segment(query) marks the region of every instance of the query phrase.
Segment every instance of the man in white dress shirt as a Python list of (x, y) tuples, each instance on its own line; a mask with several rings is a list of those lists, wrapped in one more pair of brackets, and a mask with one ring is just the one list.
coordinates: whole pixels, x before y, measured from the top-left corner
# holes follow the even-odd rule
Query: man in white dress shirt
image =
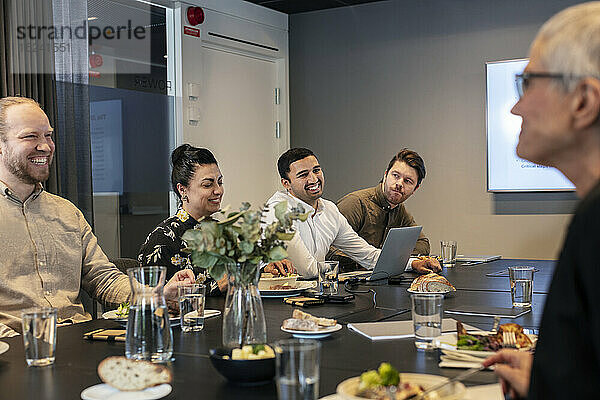
[[(318, 275), (317, 262), (323, 261), (332, 244), (353, 259), (363, 267), (369, 269), (373, 269), (382, 251), (370, 245), (355, 232), (333, 202), (321, 198), (323, 192), (324, 178), (322, 169), (315, 155), (311, 150), (303, 148), (292, 148), (281, 155), (278, 161), (278, 168), (282, 184), (286, 190), (277, 192), (266, 202), (269, 210), (265, 218), (265, 224), (275, 221), (274, 206), (281, 201), (288, 201), (288, 209), (300, 205), (310, 214), (305, 222), (295, 221), (296, 234), (288, 243), (288, 257), (299, 274), (310, 279)], [(422, 260), (410, 258), (407, 269), (411, 268), (421, 273), (429, 273), (431, 268), (429, 259)]]

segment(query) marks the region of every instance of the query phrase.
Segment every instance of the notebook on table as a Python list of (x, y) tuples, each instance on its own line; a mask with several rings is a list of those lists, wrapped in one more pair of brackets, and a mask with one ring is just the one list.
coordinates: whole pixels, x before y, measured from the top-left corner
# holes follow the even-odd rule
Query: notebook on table
[[(414, 337), (414, 328), (412, 320), (407, 320), (405, 321), (375, 322), (367, 323), (350, 323), (347, 325), (349, 329), (358, 333), (374, 341), (396, 339), (409, 338)], [(444, 318), (442, 321), (442, 333), (456, 332), (456, 319)], [(478, 330), (478, 328), (465, 324), (462, 325), (468, 330)]]
[(460, 254), (456, 256), (456, 261), (461, 262), (481, 262), (483, 263), (501, 259), (503, 257), (500, 255), (460, 255)]
[(446, 310), (445, 313), (449, 314), (462, 315), (479, 316), (492, 317), (499, 316), (503, 318), (507, 318), (514, 319), (530, 312), (532, 308), (516, 308), (504, 307), (482, 306), (461, 306)]
[[(508, 277), (509, 275), (508, 269), (504, 269), (499, 271), (488, 273), (486, 273), (486, 276), (491, 277)], [(536, 272), (540, 272), (538, 268), (534, 268), (534, 273)]]

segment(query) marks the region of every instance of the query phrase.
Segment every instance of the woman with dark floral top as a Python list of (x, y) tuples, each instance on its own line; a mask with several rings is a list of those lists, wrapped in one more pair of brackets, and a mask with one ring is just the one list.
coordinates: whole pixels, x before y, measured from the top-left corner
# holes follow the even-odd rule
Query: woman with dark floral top
[[(180, 207), (176, 214), (163, 221), (150, 233), (141, 247), (137, 260), (143, 265), (161, 265), (167, 267), (167, 277), (169, 278), (179, 270), (192, 267), (197, 276), (204, 273), (192, 265), (189, 255), (183, 251), (188, 245), (181, 239), (184, 232), (197, 226), (199, 220), (210, 219), (212, 214), (219, 210), (223, 193), (223, 179), (216, 160), (212, 153), (206, 149), (193, 147), (187, 143), (175, 149), (171, 155), (172, 171), (172, 186), (180, 201)], [(227, 277), (217, 282), (207, 276), (207, 294), (217, 294), (225, 290), (227, 286)]]

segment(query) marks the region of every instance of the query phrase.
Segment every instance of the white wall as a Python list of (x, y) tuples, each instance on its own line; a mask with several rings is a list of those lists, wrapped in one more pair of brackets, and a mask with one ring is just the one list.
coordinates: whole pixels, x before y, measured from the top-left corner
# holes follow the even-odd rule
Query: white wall
[[(208, 147), (215, 155), (219, 161), (225, 184), (224, 206), (228, 205), (237, 208), (242, 201), (250, 201), (255, 208), (260, 206), (277, 187), (276, 160), (278, 155), (289, 147), (288, 15), (238, 0), (201, 0), (183, 3), (176, 14), (178, 29), (187, 24), (186, 11), (190, 4), (201, 6), (205, 13), (205, 22), (195, 27), (201, 31), (201, 39), (179, 32), (176, 36), (177, 60), (181, 60), (175, 73), (181, 77), (177, 89), (178, 115), (177, 120), (178, 144), (189, 142), (197, 146)], [(212, 72), (206, 65), (214, 65), (215, 57), (224, 58), (228, 57), (232, 62), (225, 62), (236, 75), (224, 80), (225, 68)], [(250, 64), (257, 64), (272, 72), (273, 84), (264, 85), (259, 81)], [(201, 94), (197, 100), (189, 99), (187, 86), (189, 82), (198, 83)], [(197, 122), (189, 123), (188, 112), (190, 105), (198, 108), (200, 117)], [(280, 105), (274, 105), (274, 90), (277, 86), (280, 90)], [(275, 138), (275, 121), (280, 122), (280, 138)], [(259, 135), (261, 142), (269, 145), (256, 145)], [(225, 82), (217, 85), (221, 90), (215, 90), (215, 82)], [(245, 94), (244, 101), (240, 101), (240, 93)], [(219, 37), (214, 34), (226, 36), (235, 40)], [(260, 185), (252, 182), (261, 178)], [(260, 90), (246, 89), (258, 86)], [(256, 111), (259, 102), (263, 107)], [(248, 68), (240, 74), (245, 64)], [(264, 166), (257, 166), (259, 160)]]
[(573, 193), (490, 194), (486, 192), (485, 83), (485, 61), (525, 57), (530, 43), (541, 24), (555, 12), (575, 2), (554, 0), (505, 1), (487, 0), (433, 0), (405, 1), (397, 0), (294, 15), (290, 16), (290, 59), (291, 145), (313, 148), (324, 167), (326, 182), (325, 197), (335, 200), (350, 191), (377, 184), (392, 155), (403, 147), (414, 149), (426, 160), (427, 176), (421, 187), (407, 203), (409, 209), (431, 239), (433, 252), (439, 252), (439, 239), (456, 239), (459, 244), (459, 254), (497, 253), (510, 258), (556, 258), (575, 201)]

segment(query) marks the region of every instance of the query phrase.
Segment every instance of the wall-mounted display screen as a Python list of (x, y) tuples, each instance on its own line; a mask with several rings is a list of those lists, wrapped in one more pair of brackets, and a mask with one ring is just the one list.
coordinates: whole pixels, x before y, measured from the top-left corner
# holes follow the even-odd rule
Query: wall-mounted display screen
[(528, 61), (527, 59), (486, 62), (487, 91), (486, 96), (487, 157), (488, 191), (496, 192), (539, 191), (574, 191), (574, 186), (564, 175), (554, 168), (541, 166), (520, 158), (516, 155), (516, 148), (521, 127), (521, 118), (509, 112), (518, 99), (515, 86), (515, 75), (523, 71)]

